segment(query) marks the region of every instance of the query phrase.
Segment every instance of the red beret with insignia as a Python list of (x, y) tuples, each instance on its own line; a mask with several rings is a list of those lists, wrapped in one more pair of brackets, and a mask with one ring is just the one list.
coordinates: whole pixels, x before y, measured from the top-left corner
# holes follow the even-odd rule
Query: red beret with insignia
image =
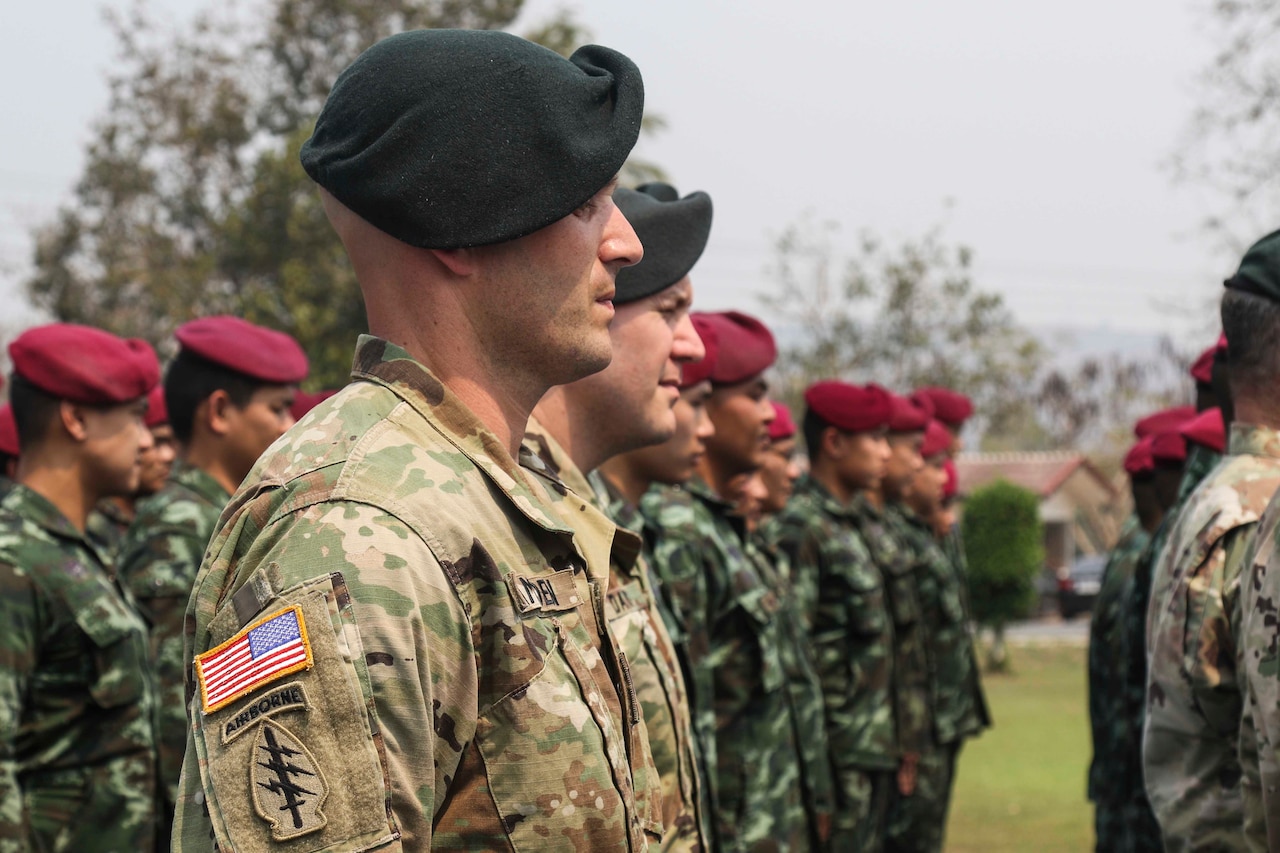
[(212, 316), (191, 321), (177, 328), (175, 336), (182, 348), (211, 362), (264, 383), (284, 385), (296, 384), (307, 378), (308, 360), (300, 345), (288, 334), (258, 326), (234, 316)]
[(1152, 436), (1147, 436), (1138, 440), (1125, 455), (1123, 465), (1126, 472), (1132, 476), (1150, 473), (1154, 470), (1155, 463), (1152, 451)]
[(1212, 370), (1215, 359), (1220, 352), (1225, 352), (1227, 348), (1226, 334), (1222, 334), (1215, 345), (1207, 349), (1195, 360), (1190, 369), (1190, 374), (1197, 383), (1208, 385), (1212, 383)]
[(935, 419), (930, 419), (926, 425), (924, 441), (921, 447), (921, 455), (927, 458), (949, 451), (953, 441), (951, 433), (941, 422)]
[(769, 437), (771, 441), (780, 441), (796, 435), (797, 429), (789, 408), (785, 404), (775, 401), (771, 401), (775, 416), (769, 425)]
[(325, 390), (311, 393), (298, 391), (295, 395), (290, 409), (291, 415), (295, 421), (299, 420), (312, 409), (320, 403), (336, 394), (338, 390)]
[(891, 410), (891, 394), (884, 389), (874, 384), (859, 386), (836, 380), (825, 380), (812, 384), (805, 392), (804, 397), (807, 407), (827, 424), (848, 432), (867, 432), (887, 426)]
[(0, 454), (15, 457), (19, 455), (20, 447), (15, 418), (11, 406), (7, 403), (0, 407)]
[(955, 496), (958, 492), (958, 470), (956, 465), (954, 459), (948, 458), (945, 462), (943, 467), (946, 475), (946, 479), (944, 483), (943, 492), (944, 499), (949, 499)]
[(1151, 450), (1153, 458), (1157, 462), (1181, 463), (1185, 461), (1187, 453), (1187, 441), (1176, 428), (1170, 430), (1157, 433), (1150, 436), (1152, 441)]
[(704, 346), (705, 354), (701, 361), (684, 363), (681, 368), (681, 387), (686, 388), (711, 378), (711, 374), (715, 367), (719, 352), (718, 337), (711, 323), (702, 314), (691, 314), (691, 321)]
[(777, 357), (777, 349), (772, 333), (758, 320), (739, 311), (701, 313), (693, 316), (704, 318), (716, 334), (719, 346), (718, 356), (711, 370), (710, 377), (713, 383), (720, 385), (738, 384), (759, 375), (773, 365)]
[(150, 345), (139, 339), (125, 340), (100, 329), (74, 324), (52, 324), (27, 330), (8, 346), (14, 373), (50, 395), (77, 403), (96, 405), (122, 404), (143, 397), (159, 382), (160, 372), (158, 360)]
[(926, 410), (931, 417), (952, 428), (960, 428), (973, 414), (974, 408), (970, 399), (965, 395), (947, 388), (937, 387), (924, 387), (916, 390), (910, 398), (923, 408), (922, 401), (927, 399), (930, 405)]
[(169, 421), (163, 386), (157, 385), (148, 395), (148, 409), (143, 421), (148, 428), (166, 425)]
[(1220, 408), (1214, 407), (1206, 410), (1180, 428), (1180, 432), (1186, 439), (1219, 453), (1225, 452), (1226, 446), (1226, 434), (1223, 416)]
[(1177, 406), (1157, 412), (1141, 419), (1135, 424), (1134, 431), (1136, 437), (1141, 438), (1168, 430), (1175, 430), (1180, 426), (1194, 418), (1197, 413), (1194, 406)]
[(906, 397), (891, 393), (891, 407), (888, 427), (891, 432), (907, 433), (924, 431), (930, 419), (926, 411)]

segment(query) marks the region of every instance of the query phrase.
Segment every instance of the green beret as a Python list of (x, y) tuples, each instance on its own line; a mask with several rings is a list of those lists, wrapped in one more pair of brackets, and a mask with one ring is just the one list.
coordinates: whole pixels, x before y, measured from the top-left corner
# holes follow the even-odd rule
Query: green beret
[(507, 33), (469, 30), (416, 30), (392, 36), (367, 49), (339, 76), (319, 116), (313, 135), (301, 149), (301, 163), (310, 177), (367, 222), (401, 241), (422, 248), (450, 249), (498, 243), (524, 236), (559, 220), (583, 205), (616, 175), (638, 138), (643, 110), (643, 83), (637, 67), (621, 53), (595, 45), (579, 48), (568, 61), (551, 50)]
[(1226, 288), (1251, 293), (1275, 301), (1280, 301), (1280, 231), (1274, 231), (1256, 242), (1246, 252), (1235, 275), (1224, 282)]
[(617, 273), (615, 304), (631, 302), (659, 292), (684, 278), (703, 253), (709, 236), (712, 218), (712, 201), (705, 192), (694, 192), (681, 199), (674, 187), (664, 183), (648, 183), (635, 190), (621, 188), (614, 192), (614, 201), (634, 228), (644, 249), (643, 259), (637, 264), (623, 268)]

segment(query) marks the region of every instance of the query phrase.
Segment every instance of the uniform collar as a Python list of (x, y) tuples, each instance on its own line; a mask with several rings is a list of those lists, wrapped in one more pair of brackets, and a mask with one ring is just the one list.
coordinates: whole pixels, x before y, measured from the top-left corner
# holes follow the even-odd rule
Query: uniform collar
[(598, 497), (587, 476), (582, 472), (563, 447), (537, 419), (531, 416), (525, 430), (524, 446), (540, 458), (553, 475), (566, 486), (585, 499), (595, 501), (599, 507)]
[(16, 484), (0, 503), (3, 507), (44, 530), (54, 537), (73, 540), (79, 545), (89, 551), (101, 562), (105, 565), (105, 561), (98, 549), (87, 536), (72, 524), (53, 503), (35, 491), (22, 484)]
[(806, 473), (796, 483), (794, 492), (797, 496), (803, 494), (811, 495), (819, 504), (822, 510), (831, 515), (844, 518), (849, 518), (857, 516), (859, 507), (855, 504), (857, 497), (847, 505), (840, 502), (834, 496), (820, 481)]
[(405, 350), (385, 340), (369, 335), (361, 335), (358, 341), (352, 369), (352, 378), (372, 382), (384, 387), (411, 407), (433, 428), (491, 480), (518, 511), (532, 522), (550, 531), (572, 533), (571, 528), (548, 509), (548, 498), (543, 490), (520, 465), (526, 461), (534, 468), (533, 455), (522, 446), (520, 463), (514, 459), (490, 429), (437, 378)]
[(214, 477), (202, 469), (180, 460), (175, 463), (170, 475), (169, 480), (186, 488), (211, 504), (221, 507), (225, 505), (231, 496)]
[(1228, 447), (1228, 455), (1232, 456), (1245, 455), (1280, 458), (1280, 430), (1238, 422), (1233, 422), (1230, 429)]

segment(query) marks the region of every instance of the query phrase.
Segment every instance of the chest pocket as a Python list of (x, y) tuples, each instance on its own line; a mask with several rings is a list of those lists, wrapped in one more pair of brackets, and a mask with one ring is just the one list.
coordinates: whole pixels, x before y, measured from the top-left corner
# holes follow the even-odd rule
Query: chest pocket
[(761, 586), (742, 593), (738, 599), (738, 603), (748, 616), (747, 623), (750, 627), (759, 652), (761, 667), (760, 678), (762, 687), (767, 693), (779, 689), (785, 684), (785, 673), (781, 659), (781, 644), (779, 611), (781, 604), (772, 591)]
[(106, 709), (138, 702), (146, 691), (147, 649), (144, 625), (105, 576), (80, 575), (63, 590), (65, 598), (77, 625), (86, 637), (92, 670), (88, 675), (87, 688), (96, 705)]
[(580, 681), (569, 658), (577, 652), (566, 640), (564, 627), (556, 619), (539, 619), (539, 630), (550, 633), (550, 644), (543, 656), (543, 666), (530, 681), (490, 706), (477, 720), (476, 742), (484, 761), (489, 789), (515, 850), (561, 850), (569, 837), (583, 843), (585, 850), (624, 846), (628, 833), (626, 809), (605, 756), (606, 744), (593, 707), (604, 702), (588, 681)]

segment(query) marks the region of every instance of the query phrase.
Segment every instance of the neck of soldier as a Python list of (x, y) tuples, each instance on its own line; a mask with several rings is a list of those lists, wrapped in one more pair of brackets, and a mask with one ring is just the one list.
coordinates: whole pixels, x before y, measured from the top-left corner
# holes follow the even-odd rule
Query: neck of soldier
[(1268, 395), (1260, 395), (1244, 392), (1240, 389), (1234, 389), (1236, 394), (1233, 398), (1234, 416), (1234, 422), (1272, 429), (1280, 429), (1280, 404), (1273, 400)]
[(49, 501), (82, 534), (85, 530), (89, 513), (105, 495), (91, 484), (84, 465), (71, 448), (54, 445), (41, 447), (20, 455), (16, 477), (17, 481)]
[(532, 415), (568, 455), (570, 459), (583, 475), (589, 474), (608, 459), (622, 451), (607, 446), (610, 432), (597, 418), (583, 417), (588, 408), (575, 403), (573, 385), (552, 386), (534, 408)]
[(715, 453), (710, 446), (698, 462), (698, 472), (718, 497), (729, 502), (736, 502), (737, 497), (732, 487), (732, 481), (741, 475), (750, 473), (755, 469), (748, 467), (744, 469), (740, 464), (734, 464), (737, 460), (726, 458), (722, 455)]
[(882, 485), (875, 487), (866, 489), (863, 493), (868, 503), (880, 511), (883, 511), (886, 505), (886, 501)]
[(848, 488), (837, 474), (834, 463), (828, 457), (820, 455), (811, 461), (809, 476), (826, 489), (837, 502), (846, 506), (853, 498), (855, 490)]
[(609, 482), (628, 502), (633, 507), (638, 507), (643, 497), (654, 481), (641, 473), (636, 466), (632, 464), (633, 459), (631, 455), (623, 454), (608, 459), (599, 466), (600, 472)]
[(209, 475), (230, 495), (234, 494), (247, 472), (239, 472), (232, 469), (225, 459), (220, 442), (197, 431), (190, 443), (183, 448), (182, 458), (184, 463)]

